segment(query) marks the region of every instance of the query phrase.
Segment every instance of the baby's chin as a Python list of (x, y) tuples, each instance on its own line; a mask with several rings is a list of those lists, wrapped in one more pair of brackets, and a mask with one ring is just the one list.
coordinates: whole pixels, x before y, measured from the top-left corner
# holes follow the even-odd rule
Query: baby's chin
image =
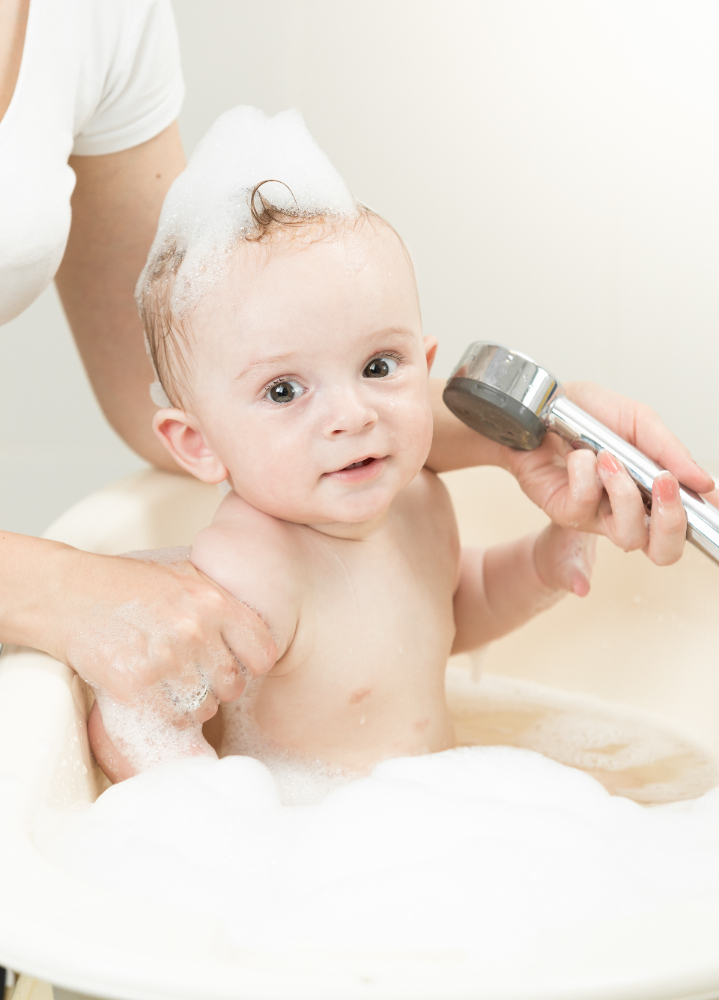
[(422, 467), (410, 468), (407, 462), (395, 463), (390, 460), (374, 481), (354, 483), (322, 476), (316, 484), (294, 485), (274, 482), (267, 490), (256, 480), (239, 482), (234, 490), (247, 502), (259, 510), (280, 520), (315, 527), (335, 525), (361, 525), (382, 520), (388, 513), (396, 497), (415, 477)]
[(319, 528), (344, 525), (349, 529), (356, 526), (381, 520), (388, 514), (392, 504), (392, 499), (380, 503), (360, 504), (338, 504), (311, 506), (299, 508), (290, 506), (284, 507), (274, 507), (270, 513), (275, 517), (293, 523)]
[(252, 506), (268, 515), (287, 522), (321, 528), (336, 525), (346, 525), (349, 530), (354, 526), (382, 520), (390, 510), (393, 501), (399, 491), (378, 490), (366, 491), (364, 495), (352, 495), (330, 499), (324, 498), (302, 502), (297, 496), (280, 497), (275, 493), (271, 496), (264, 496), (256, 491), (244, 491), (240, 488), (236, 490), (239, 496)]

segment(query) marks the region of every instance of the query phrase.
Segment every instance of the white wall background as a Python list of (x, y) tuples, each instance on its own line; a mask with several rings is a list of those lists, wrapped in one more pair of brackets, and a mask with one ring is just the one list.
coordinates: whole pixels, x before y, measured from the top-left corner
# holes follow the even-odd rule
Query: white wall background
[[(407, 240), (417, 263), (426, 330), (441, 338), (436, 373), (445, 376), (469, 340), (496, 338), (533, 355), (562, 379), (590, 378), (652, 404), (706, 465), (719, 471), (719, 438), (714, 402), (719, 350), (719, 6), (715, 0), (202, 0), (174, 0), (189, 90), (181, 124), (188, 152), (219, 113), (237, 103), (253, 103), (271, 113), (295, 104), (356, 195), (387, 216)], [(51, 289), (25, 315), (0, 330), (0, 525), (35, 533), (84, 493), (140, 465), (105, 424), (92, 397)]]

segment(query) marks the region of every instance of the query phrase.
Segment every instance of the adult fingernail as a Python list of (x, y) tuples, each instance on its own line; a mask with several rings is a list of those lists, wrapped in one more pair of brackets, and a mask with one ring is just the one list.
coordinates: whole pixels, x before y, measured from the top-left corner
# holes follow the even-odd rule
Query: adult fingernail
[(714, 479), (707, 470), (702, 467), (694, 458), (694, 457), (690, 455), (690, 460), (701, 475), (707, 477), (712, 483), (712, 490), (714, 487), (715, 483)]
[(601, 451), (598, 456), (600, 470), (608, 474), (613, 475), (620, 471), (621, 465), (611, 453), (607, 451)]
[(660, 503), (665, 504), (673, 503), (679, 498), (679, 486), (677, 480), (668, 472), (663, 472), (655, 478), (653, 492)]

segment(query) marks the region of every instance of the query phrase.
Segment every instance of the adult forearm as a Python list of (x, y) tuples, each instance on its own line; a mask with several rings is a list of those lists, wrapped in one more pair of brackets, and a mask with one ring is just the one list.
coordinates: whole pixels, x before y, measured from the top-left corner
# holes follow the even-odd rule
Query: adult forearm
[(173, 125), (155, 138), (129, 150), (102, 156), (72, 156), (70, 163), (78, 178), (72, 201), (72, 225), (66, 251), (56, 279), (62, 303), (98, 401), (111, 425), (134, 450), (158, 467), (180, 471), (153, 433), (150, 425), (156, 409), (149, 398), (149, 386), (154, 377), (144, 346), (142, 327), (134, 301), (134, 289), (154, 236), (162, 204), (169, 186), (183, 168), (184, 160), (177, 127)]
[(192, 564), (183, 560), (170, 565), (149, 563), (130, 558), (92, 554), (58, 543), (0, 531), (0, 641), (26, 645), (43, 650), (72, 667), (96, 689), (115, 699), (130, 701), (151, 691), (169, 711), (200, 686), (209, 682), (212, 694), (201, 705), (208, 719), (219, 702), (233, 700), (241, 694), (247, 678), (267, 671), (277, 660), (277, 649), (271, 634), (257, 615), (196, 570)]
[(0, 642), (33, 646), (58, 658), (63, 659), (64, 631), (59, 610), (64, 598), (78, 571), (83, 554), (68, 545), (2, 531), (0, 535)]

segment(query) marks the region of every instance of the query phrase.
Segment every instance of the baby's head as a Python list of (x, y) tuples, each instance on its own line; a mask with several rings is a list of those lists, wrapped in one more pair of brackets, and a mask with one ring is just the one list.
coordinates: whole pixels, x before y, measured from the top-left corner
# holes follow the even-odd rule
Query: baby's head
[(255, 507), (284, 520), (316, 525), (370, 521), (382, 514), (422, 467), (432, 438), (427, 375), (435, 344), (423, 338), (414, 274), (407, 251), (394, 230), (381, 217), (357, 204), (294, 112), (268, 119), (255, 109), (239, 108), (220, 118), (167, 198), (158, 234), (138, 286), (138, 299), (165, 403), (153, 421), (156, 433), (181, 466), (208, 483), (228, 479), (235, 491)]

